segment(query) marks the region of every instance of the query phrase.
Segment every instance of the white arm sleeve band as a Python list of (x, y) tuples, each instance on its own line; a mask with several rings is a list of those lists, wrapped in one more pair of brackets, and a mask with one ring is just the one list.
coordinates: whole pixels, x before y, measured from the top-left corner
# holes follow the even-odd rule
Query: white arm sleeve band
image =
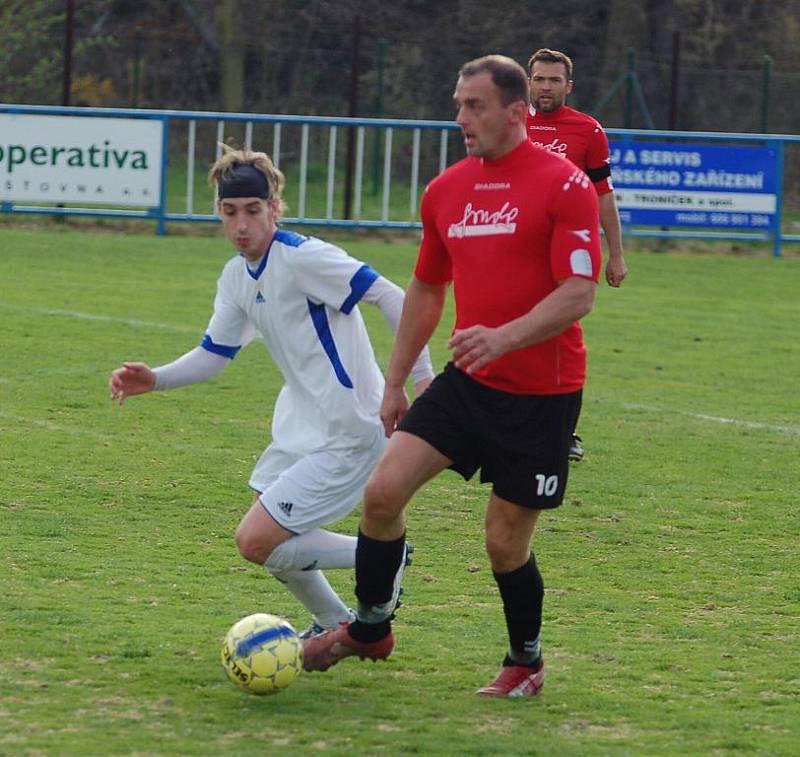
[[(378, 307), (382, 313), (393, 333), (397, 334), (401, 317), (404, 298), (404, 292), (400, 287), (380, 275), (364, 294), (363, 300)], [(421, 380), (433, 378), (434, 373), (428, 348), (426, 345), (418, 357), (411, 371), (411, 378), (415, 384)]]
[(201, 347), (197, 347), (170, 363), (153, 369), (155, 376), (155, 390), (165, 390), (177, 388), (209, 379), (217, 374), (231, 362), (228, 358), (211, 352)]

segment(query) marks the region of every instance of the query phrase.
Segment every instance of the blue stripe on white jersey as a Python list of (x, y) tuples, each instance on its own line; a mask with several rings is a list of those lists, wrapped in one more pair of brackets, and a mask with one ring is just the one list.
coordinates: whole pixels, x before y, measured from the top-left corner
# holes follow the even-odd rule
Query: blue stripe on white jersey
[[(245, 261), (245, 268), (250, 277), (254, 280), (258, 280), (264, 270), (266, 266), (269, 255), (269, 250), (267, 250), (267, 254), (264, 255), (261, 260), (258, 267), (255, 271), (250, 268), (249, 264)], [(240, 253), (243, 258), (245, 257), (243, 253)]]
[(278, 228), (275, 234), (274, 239), (290, 247), (299, 247), (310, 238), (298, 233)]
[(208, 334), (205, 334), (200, 346), (208, 351), (230, 359), (233, 359), (242, 346), (230, 346), (218, 344), (215, 343)]
[(352, 389), (353, 384), (344, 367), (339, 356), (338, 351), (331, 332), (324, 304), (314, 304), (311, 300), (307, 300), (310, 315), (315, 328), (321, 343), (334, 369), (334, 371), (340, 383), (347, 388)]
[(355, 306), (362, 298), (365, 293), (379, 276), (377, 272), (368, 265), (364, 264), (354, 275), (350, 281), (351, 292), (340, 308), (343, 313), (349, 314)]

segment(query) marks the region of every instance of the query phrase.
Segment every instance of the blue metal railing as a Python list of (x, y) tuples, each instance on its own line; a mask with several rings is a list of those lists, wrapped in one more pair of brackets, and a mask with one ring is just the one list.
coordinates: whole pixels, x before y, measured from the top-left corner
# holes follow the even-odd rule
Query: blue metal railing
[(623, 143), (641, 139), (651, 140), (656, 139), (675, 141), (703, 142), (732, 144), (758, 144), (774, 150), (776, 154), (776, 212), (771, 226), (763, 231), (747, 232), (703, 230), (693, 229), (686, 230), (657, 228), (640, 228), (622, 225), (624, 236), (657, 238), (723, 240), (772, 243), (773, 255), (779, 257), (782, 243), (800, 243), (800, 234), (786, 234), (782, 231), (784, 203), (784, 149), (786, 144), (800, 144), (800, 135), (758, 134), (648, 130), (630, 129), (606, 129), (610, 138), (617, 138)]
[[(75, 207), (45, 206), (0, 199), (0, 212), (11, 213), (153, 219), (160, 234), (165, 233), (168, 222), (209, 222), (218, 220), (214, 212), (196, 212), (195, 207), (195, 178), (197, 170), (197, 124), (216, 124), (216, 154), (202, 159), (203, 166), (210, 165), (219, 154), (229, 124), (244, 125), (244, 147), (251, 149), (254, 125), (270, 124), (272, 128), (272, 158), (279, 167), (284, 156), (285, 127), (300, 128), (299, 163), (297, 170), (297, 214), (282, 219), (282, 223), (316, 226), (397, 229), (420, 229), (418, 217), (423, 135), (438, 138), (438, 158), (433, 176), (448, 165), (449, 132), (458, 131), (457, 124), (447, 121), (399, 119), (379, 119), (286, 115), (263, 115), (219, 112), (17, 105), (0, 104), (0, 114), (27, 114), (160, 120), (163, 124), (163, 134), (160, 196), (157, 203), (145, 210), (120, 207)], [(789, 135), (608, 129), (609, 138), (625, 142), (654, 139), (735, 144), (746, 143), (763, 145), (776, 150), (778, 165), (777, 207), (772, 228), (750, 232), (725, 230), (650, 228), (623, 226), (623, 235), (637, 237), (730, 240), (772, 243), (774, 255), (779, 256), (781, 243), (800, 243), (800, 235), (782, 234), (784, 145), (800, 142), (800, 135)], [(350, 218), (334, 218), (337, 171), (342, 161), (337, 159), (339, 130), (355, 128), (355, 141), (353, 153), (353, 200)], [(309, 147), (312, 130), (328, 129), (327, 158), (325, 162), (325, 212), (319, 216), (307, 212), (309, 177)], [(176, 212), (168, 207), (168, 181), (170, 165), (178, 160), (170, 154), (171, 138), (186, 135), (186, 190), (184, 211)], [(376, 173), (381, 175), (380, 212), (364, 218), (365, 133), (367, 129), (376, 129), (376, 152), (372, 162)], [(392, 179), (392, 164), (398, 153), (403, 160), (408, 178), (408, 214), (404, 220), (392, 219), (392, 194), (402, 185)], [(395, 149), (394, 130), (411, 132), (410, 155), (405, 154), (409, 145)], [(378, 133), (383, 133), (382, 155), (378, 154)]]

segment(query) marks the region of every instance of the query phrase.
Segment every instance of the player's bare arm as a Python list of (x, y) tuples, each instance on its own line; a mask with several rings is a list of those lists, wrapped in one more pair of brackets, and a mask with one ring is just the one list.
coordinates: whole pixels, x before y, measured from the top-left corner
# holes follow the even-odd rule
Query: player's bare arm
[(454, 332), (448, 343), (449, 348), (453, 350), (453, 360), (456, 366), (471, 374), (505, 353), (547, 340), (561, 333), (569, 326), (590, 312), (594, 303), (596, 284), (589, 279), (573, 276), (561, 281), (556, 289), (524, 315), (499, 327), (494, 328), (478, 325)]
[(627, 275), (627, 267), (623, 257), (623, 251), (622, 236), (619, 215), (613, 192), (609, 192), (598, 197), (600, 223), (604, 233), (608, 250), (608, 258), (605, 270), (605, 277), (608, 284), (613, 287), (619, 287)]
[[(408, 398), (405, 391), (405, 383), (417, 358), (435, 330), (441, 318), (447, 289), (447, 285), (431, 285), (413, 277), (406, 291), (401, 320), (393, 347), (386, 375), (384, 395), (380, 415), (386, 435), (390, 436), (408, 408)], [(415, 391), (418, 396), (428, 386), (429, 380), (415, 383)]]

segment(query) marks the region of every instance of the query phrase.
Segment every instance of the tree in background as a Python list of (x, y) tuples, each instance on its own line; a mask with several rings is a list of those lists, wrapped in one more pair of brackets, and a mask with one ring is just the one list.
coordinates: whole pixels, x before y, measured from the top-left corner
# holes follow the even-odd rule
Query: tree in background
[(220, 76), (220, 110), (231, 112), (241, 111), (244, 105), (245, 75), (244, 65), (245, 57), (244, 31), (247, 27), (242, 18), (238, 0), (222, 0), (217, 4), (216, 17), (219, 44)]
[[(7, 102), (32, 103), (61, 103), (65, 29), (65, 4), (44, 0), (12, 0), (0, 4), (0, 100)], [(91, 58), (98, 50), (116, 50), (116, 39), (102, 30), (103, 20), (110, 13), (108, 0), (85, 0), (76, 4), (75, 25), (81, 29), (80, 35), (75, 38), (73, 57), (77, 59)], [(111, 92), (113, 85), (103, 69), (85, 70), (79, 72), (78, 81), (82, 96), (90, 96), (96, 90), (102, 100), (113, 99)], [(95, 104), (116, 104), (108, 101)]]

